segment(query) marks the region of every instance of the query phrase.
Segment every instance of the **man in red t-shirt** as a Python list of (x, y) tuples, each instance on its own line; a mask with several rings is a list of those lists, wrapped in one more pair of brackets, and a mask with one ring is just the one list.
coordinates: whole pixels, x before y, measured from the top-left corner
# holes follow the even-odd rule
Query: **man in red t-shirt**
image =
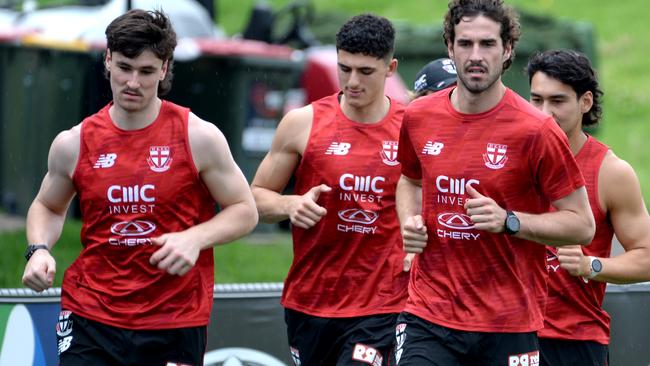
[[(615, 155), (607, 146), (583, 132), (583, 127), (595, 125), (600, 120), (602, 95), (595, 72), (586, 56), (573, 50), (550, 50), (533, 56), (526, 67), (531, 85), (531, 104), (552, 116), (568, 137), (569, 144), (584, 177), (596, 225), (594, 240), (587, 246), (567, 246), (559, 248), (548, 247), (547, 266), (549, 274), (549, 286), (544, 328), (537, 333), (540, 338), (541, 364), (553, 366), (573, 365), (608, 366), (608, 346), (610, 338), (610, 317), (602, 307), (607, 282), (618, 283), (630, 283), (650, 280), (650, 217), (644, 203), (636, 174), (629, 164)], [(613, 234), (617, 237), (626, 252), (610, 259)]]
[(398, 365), (537, 365), (540, 359), (536, 331), (543, 326), (543, 311), (546, 292), (545, 245), (587, 243), (593, 238), (594, 226), (583, 181), (564, 135), (551, 118), (538, 111), (501, 82), (501, 74), (511, 64), (514, 46), (519, 37), (519, 26), (514, 11), (498, 1), (451, 1), (445, 20), (445, 38), (450, 58), (455, 62), (458, 78), (457, 87), (417, 99), (408, 106), (401, 129), (398, 157), (402, 166), (402, 176), (397, 187), (397, 201), (405, 251), (421, 253), (411, 272), (408, 301), (396, 328), (397, 346), (394, 359)]
[[(53, 141), (48, 159), (48, 171), (27, 216), (27, 262), (22, 283), (36, 291), (43, 291), (52, 285), (56, 269), (50, 250), (59, 238), (69, 205), (74, 195), (78, 194), (82, 214), (81, 253), (65, 273), (61, 294), (61, 311), (56, 329), (60, 365), (160, 365), (175, 364), (202, 365), (206, 344), (206, 333), (212, 306), (214, 276), (212, 246), (229, 242), (250, 232), (257, 223), (257, 211), (245, 178), (233, 159), (223, 134), (212, 124), (202, 120), (187, 109), (158, 98), (171, 88), (172, 66), (176, 35), (167, 16), (160, 11), (132, 10), (112, 21), (106, 29), (107, 45), (105, 64), (113, 96), (111, 103), (69, 130), (61, 132)], [(223, 209), (215, 215), (216, 203)]]
[[(352, 17), (337, 33), (337, 57), (340, 92), (288, 113), (279, 124), (271, 149), (259, 167), (251, 186), (262, 221), (270, 222), (291, 219), (294, 248), (294, 259), (286, 279), (282, 298), (291, 353), (296, 365), (387, 365), (394, 344), (393, 331), (397, 315), (403, 308), (406, 297), (408, 274), (402, 271), (403, 254), (395, 205), (395, 190), (400, 171), (397, 155), (397, 144), (404, 107), (384, 94), (385, 80), (396, 72), (397, 62), (393, 57), (394, 29), (388, 19), (368, 14)], [(293, 195), (281, 195), (292, 175), (297, 177)]]

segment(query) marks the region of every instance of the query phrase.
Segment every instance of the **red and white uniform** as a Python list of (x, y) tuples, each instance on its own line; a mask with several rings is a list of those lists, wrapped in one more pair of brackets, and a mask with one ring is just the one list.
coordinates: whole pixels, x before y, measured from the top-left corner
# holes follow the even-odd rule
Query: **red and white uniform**
[(325, 184), (332, 188), (331, 192), (322, 193), (317, 203), (327, 209), (327, 214), (313, 227), (307, 230), (293, 226), (294, 260), (285, 282), (282, 304), (288, 308), (318, 317), (352, 317), (403, 311), (409, 274), (402, 272), (403, 252), (395, 204), (395, 188), (400, 175), (400, 168), (397, 159), (397, 144), (404, 107), (393, 100), (389, 111), (382, 121), (372, 124), (355, 123), (344, 116), (336, 94), (313, 103), (313, 120), (309, 140), (296, 173), (295, 194), (302, 195), (314, 186)]
[[(547, 303), (544, 328), (538, 332), (539, 337), (567, 340), (594, 341), (605, 345), (609, 344), (610, 334), (610, 317), (602, 307), (606, 286), (606, 282), (594, 281), (584, 282), (582, 278), (573, 276), (560, 267), (555, 248), (548, 248), (547, 257), (547, 266), (549, 274)], [(593, 240), (588, 246), (582, 247), (585, 255), (601, 257), (609, 257), (614, 233), (613, 227), (606, 212), (602, 210), (598, 195), (598, 176), (603, 160), (610, 148), (590, 136), (575, 158), (585, 179), (590, 204), (596, 224), (596, 232)]]
[(428, 232), (429, 242), (412, 273), (409, 285), (409, 297), (405, 311), (442, 326), (467, 331), (494, 332), (531, 332), (542, 327), (546, 287), (545, 246), (504, 234), (493, 234), (475, 229), (463, 206), (469, 197), (464, 186), (469, 184), (484, 195), (492, 198), (502, 207), (514, 211), (541, 213), (549, 211), (551, 202), (564, 197), (585, 184), (577, 167), (564, 134), (551, 117), (544, 115), (509, 89), (495, 108), (479, 114), (461, 114), (453, 108), (449, 99), (452, 89), (414, 100), (405, 113), (399, 144), (399, 158), (404, 176), (414, 179), (422, 179), (423, 201), (422, 212)]
[(131, 329), (160, 329), (203, 326), (208, 324), (212, 304), (214, 276), (212, 249), (203, 250), (193, 269), (183, 276), (170, 275), (149, 263), (150, 257), (159, 247), (151, 244), (151, 238), (167, 233), (181, 231), (210, 219), (214, 215), (215, 203), (199, 176), (193, 161), (188, 140), (188, 109), (163, 101), (158, 117), (153, 123), (143, 129), (128, 131), (119, 129), (112, 121), (108, 112), (110, 104), (82, 122), (79, 160), (72, 180), (79, 196), (83, 223), (81, 238), (83, 248), (79, 256), (65, 273), (62, 290), (62, 308), (89, 319), (113, 326)]

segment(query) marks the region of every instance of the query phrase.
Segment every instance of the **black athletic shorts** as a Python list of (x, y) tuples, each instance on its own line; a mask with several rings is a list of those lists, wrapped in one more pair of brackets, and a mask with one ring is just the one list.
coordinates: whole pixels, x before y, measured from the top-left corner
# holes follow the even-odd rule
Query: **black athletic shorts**
[(287, 326), (288, 339), (292, 358), (296, 366), (319, 366), (366, 365), (376, 366), (389, 365), (391, 353), (394, 348), (394, 330), (398, 314), (384, 314), (360, 317), (342, 318), (325, 318), (313, 316), (289, 309), (285, 309), (285, 319)]
[(461, 331), (434, 324), (409, 313), (402, 313), (398, 318), (398, 323), (396, 327), (396, 348), (392, 365), (405, 366), (521, 366), (539, 366), (539, 347), (536, 332), (520, 333), (493, 333)]
[(88, 366), (141, 365), (162, 366), (203, 365), (203, 357), (206, 349), (207, 333), (207, 326), (161, 330), (131, 330), (119, 328), (92, 321), (64, 310), (60, 314), (56, 328), (58, 353), (61, 366)]
[(608, 346), (592, 341), (575, 341), (543, 338), (539, 339), (541, 359), (541, 365), (550, 366), (607, 366), (609, 363), (609, 357)]

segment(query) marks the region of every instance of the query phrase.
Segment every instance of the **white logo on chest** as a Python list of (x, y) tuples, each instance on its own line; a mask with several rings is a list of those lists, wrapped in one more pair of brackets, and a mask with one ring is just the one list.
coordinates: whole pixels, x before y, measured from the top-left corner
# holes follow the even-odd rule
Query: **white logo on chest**
[(169, 146), (151, 146), (149, 151), (149, 155), (147, 159), (149, 165), (151, 170), (158, 173), (167, 171), (170, 167), (173, 159), (172, 160), (171, 150)]
[(108, 168), (114, 166), (117, 156), (117, 154), (113, 153), (110, 153), (106, 154), (100, 154), (98, 158), (93, 167), (94, 169), (103, 168), (101, 169)]
[(507, 154), (507, 145), (496, 144), (492, 143), (488, 143), (486, 149), (486, 153), (483, 154), (484, 163), (486, 167), (496, 170), (504, 167), (508, 159)]

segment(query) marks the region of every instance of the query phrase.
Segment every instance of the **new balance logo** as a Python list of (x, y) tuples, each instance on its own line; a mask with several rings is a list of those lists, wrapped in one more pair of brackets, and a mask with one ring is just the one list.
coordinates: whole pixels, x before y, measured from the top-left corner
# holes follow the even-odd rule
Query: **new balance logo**
[(93, 167), (96, 169), (99, 168), (109, 168), (113, 166), (117, 157), (117, 154), (113, 153), (109, 153), (107, 154), (100, 154), (100, 155)]
[(427, 141), (422, 151), (423, 156), (424, 155), (439, 155), (443, 149), (444, 145), (443, 143), (437, 142)]
[(347, 155), (351, 147), (351, 143), (341, 142), (332, 142), (330, 146), (328, 148), (325, 153), (327, 155)]
[(57, 344), (57, 351), (59, 356), (70, 348), (72, 340), (73, 340), (73, 336), (69, 336), (58, 339)]

